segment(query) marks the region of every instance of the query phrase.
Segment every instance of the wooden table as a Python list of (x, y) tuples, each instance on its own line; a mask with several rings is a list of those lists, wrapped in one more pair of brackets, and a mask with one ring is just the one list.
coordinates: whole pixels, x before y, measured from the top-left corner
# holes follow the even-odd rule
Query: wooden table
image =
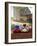
[(28, 31), (30, 32), (26, 32), (18, 33), (12, 33), (11, 35), (11, 39), (23, 39), (32, 38), (32, 30)]

